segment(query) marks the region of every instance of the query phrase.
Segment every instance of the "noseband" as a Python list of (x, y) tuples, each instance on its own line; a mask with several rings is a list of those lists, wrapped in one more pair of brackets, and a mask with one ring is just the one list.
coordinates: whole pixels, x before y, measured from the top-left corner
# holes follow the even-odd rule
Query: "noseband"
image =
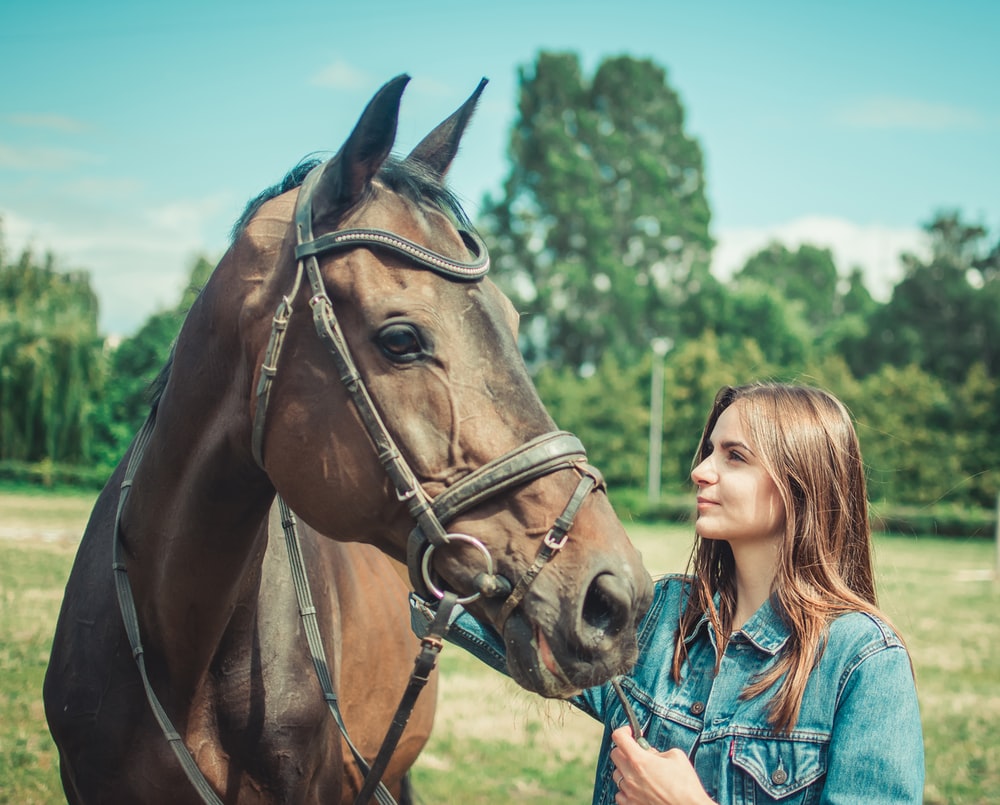
[[(291, 292), (281, 300), (276, 312), (258, 383), (252, 446), (256, 461), (263, 467), (263, 448), (268, 402), (293, 304), (305, 274), (310, 286), (310, 301), (316, 332), (330, 352), (339, 375), (356, 408), (399, 500), (405, 504), (415, 524), (407, 542), (407, 565), (413, 590), (424, 599), (445, 597), (435, 580), (431, 559), (436, 548), (455, 543), (467, 543), (482, 554), (486, 569), (474, 577), (475, 590), (456, 601), (466, 604), (481, 596), (506, 598), (500, 614), (500, 627), (520, 602), (543, 566), (564, 546), (577, 511), (591, 491), (604, 485), (599, 471), (587, 463), (583, 446), (573, 434), (559, 430), (541, 435), (478, 468), (432, 500), (427, 495), (385, 425), (356, 366), (321, 277), (318, 256), (359, 247), (391, 251), (415, 265), (457, 282), (478, 282), (488, 273), (490, 263), (486, 246), (476, 233), (463, 230), (459, 233), (475, 259), (471, 262), (456, 261), (434, 252), (393, 233), (377, 229), (346, 229), (315, 237), (312, 226), (312, 199), (323, 165), (312, 169), (300, 188), (295, 211), (297, 272)], [(515, 584), (495, 572), (492, 556), (480, 540), (465, 534), (447, 532), (446, 524), (458, 515), (514, 487), (563, 469), (573, 469), (581, 476), (576, 490), (543, 540), (534, 563)]]

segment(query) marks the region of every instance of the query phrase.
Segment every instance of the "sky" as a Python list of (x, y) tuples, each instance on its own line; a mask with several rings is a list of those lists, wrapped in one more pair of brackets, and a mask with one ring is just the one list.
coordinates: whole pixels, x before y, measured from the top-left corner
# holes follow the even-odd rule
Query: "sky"
[(714, 239), (713, 270), (724, 279), (773, 239), (794, 248), (804, 242), (830, 247), (842, 273), (859, 264), (875, 297), (885, 299), (901, 273), (899, 254), (927, 249), (922, 227), (939, 211), (954, 210), (1000, 236), (1000, 4), (989, 0), (938, 2), (678, 2), (674, 0), (534, 1), (344, 0), (120, 2), (116, 0), (6, 2), (0, 4), (0, 228), (9, 260), (28, 247), (37, 255), (53, 254), (60, 269), (86, 269), (100, 301), (102, 334), (131, 335), (150, 314), (176, 304), (197, 255), (216, 261), (228, 246), (230, 229), (248, 201), (307, 155), (333, 155), (376, 89), (398, 73), (412, 75), (401, 109), (397, 148), (403, 154), (468, 96), (482, 76), (491, 80), (448, 179), (474, 219), (486, 192), (498, 196), (508, 169), (506, 145), (516, 112), (519, 70), (530, 68), (540, 51), (574, 52), (588, 77), (607, 56), (649, 58), (663, 67), (686, 112), (686, 130), (703, 148)]

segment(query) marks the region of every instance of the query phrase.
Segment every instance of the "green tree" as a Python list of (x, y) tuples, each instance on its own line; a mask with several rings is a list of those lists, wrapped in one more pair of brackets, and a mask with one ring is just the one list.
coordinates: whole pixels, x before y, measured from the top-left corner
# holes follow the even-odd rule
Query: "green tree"
[(899, 503), (931, 504), (948, 498), (963, 477), (959, 444), (956, 440), (956, 406), (950, 389), (943, 381), (914, 365), (901, 368), (887, 365), (860, 382), (860, 394), (853, 403), (863, 453), (869, 473), (869, 495), (872, 500)]
[(706, 419), (717, 392), (725, 385), (736, 386), (757, 380), (777, 378), (776, 370), (753, 339), (731, 340), (727, 345), (710, 329), (697, 338), (683, 343), (667, 356), (665, 371), (664, 442), (663, 451), (665, 485), (686, 488), (693, 458), (697, 449)]
[(31, 462), (46, 460), (69, 463), (90, 461), (93, 453), (93, 436), (90, 418), (96, 393), (104, 380), (106, 363), (102, 342), (97, 330), (98, 303), (86, 271), (59, 271), (50, 253), (40, 263), (28, 248), (14, 262), (9, 262), (0, 236), (0, 430), (0, 459)]
[(954, 434), (955, 449), (961, 465), (960, 476), (955, 480), (953, 497), (981, 506), (991, 508), (995, 506), (1000, 487), (1000, 381), (995, 376), (991, 378), (982, 364), (976, 364), (970, 370), (964, 383), (955, 390), (953, 401), (955, 411)]
[(743, 279), (734, 290), (727, 291), (715, 311), (715, 320), (711, 325), (718, 336), (723, 353), (738, 353), (747, 341), (753, 340), (770, 364), (782, 367), (785, 373), (794, 373), (807, 364), (812, 354), (814, 334), (804, 317), (802, 305), (788, 299), (777, 289), (764, 281)]
[(542, 52), (533, 66), (521, 69), (518, 115), (509, 144), (511, 169), (499, 199), (486, 198), (481, 226), (497, 257), (497, 279), (526, 315), (521, 342), (529, 363), (547, 360), (568, 367), (596, 366), (607, 353), (627, 364), (638, 362), (655, 336), (681, 337), (683, 305), (707, 278), (711, 241), (701, 148), (684, 130), (684, 110), (663, 69), (652, 62), (624, 56), (603, 60), (589, 82), (582, 74), (576, 54)]
[(734, 278), (734, 285), (738, 288), (749, 282), (763, 285), (776, 291), (799, 308), (800, 315), (816, 332), (820, 332), (840, 314), (837, 270), (830, 250), (805, 244), (792, 251), (780, 243), (774, 242), (750, 258)]
[(636, 486), (642, 483), (646, 467), (649, 418), (649, 398), (642, 390), (649, 388), (649, 365), (624, 367), (610, 357), (605, 357), (590, 376), (583, 377), (568, 367), (557, 368), (545, 367), (540, 370), (535, 379), (540, 396), (561, 428), (575, 433), (587, 448), (589, 461), (600, 469), (610, 486)]
[(123, 340), (110, 355), (109, 381), (105, 386), (97, 417), (100, 440), (100, 458), (108, 467), (116, 464), (149, 412), (151, 385), (168, 359), (174, 342), (188, 311), (213, 270), (213, 265), (203, 257), (198, 257), (193, 265), (188, 282), (176, 307), (152, 314), (134, 335)]
[(884, 364), (902, 367), (913, 364), (951, 383), (961, 383), (972, 366), (980, 362), (993, 378), (1000, 373), (1000, 284), (997, 280), (997, 246), (986, 252), (984, 245), (987, 233), (982, 226), (965, 224), (957, 212), (940, 214), (925, 227), (932, 239), (932, 255), (926, 262), (913, 255), (904, 256), (905, 276), (895, 288), (891, 300), (871, 317), (868, 335), (851, 358), (853, 371), (860, 376), (872, 373)]

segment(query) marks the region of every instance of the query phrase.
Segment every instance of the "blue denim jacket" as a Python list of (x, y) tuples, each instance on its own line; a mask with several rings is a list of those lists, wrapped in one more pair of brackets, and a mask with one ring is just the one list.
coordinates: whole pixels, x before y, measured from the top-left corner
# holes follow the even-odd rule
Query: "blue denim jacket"
[[(719, 672), (715, 675), (715, 635), (706, 616), (688, 639), (688, 658), (678, 684), (670, 673), (677, 624), (688, 586), (683, 576), (668, 576), (656, 582), (653, 602), (639, 629), (639, 661), (622, 683), (650, 744), (660, 752), (676, 746), (687, 752), (708, 794), (718, 803), (781, 803), (785, 805), (884, 803), (921, 803), (924, 777), (923, 741), (915, 686), (907, 653), (897, 636), (882, 622), (864, 613), (849, 613), (831, 622), (826, 649), (807, 683), (797, 724), (790, 734), (776, 733), (767, 722), (768, 694), (744, 701), (739, 694), (754, 677), (775, 662), (790, 633), (767, 602), (729, 641)], [(613, 804), (616, 791), (609, 757), (611, 732), (628, 720), (610, 684), (586, 690), (571, 702), (605, 724), (592, 803), (603, 805)], [(502, 639), (463, 611), (453, 622), (447, 637), (503, 673), (506, 666)], [(415, 604), (412, 618), (415, 632), (425, 634), (430, 612)]]

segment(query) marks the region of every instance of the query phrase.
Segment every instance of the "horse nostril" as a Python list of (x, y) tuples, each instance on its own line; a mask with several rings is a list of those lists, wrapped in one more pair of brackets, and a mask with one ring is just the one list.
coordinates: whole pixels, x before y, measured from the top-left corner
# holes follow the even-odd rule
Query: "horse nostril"
[(583, 603), (582, 616), (583, 622), (602, 637), (610, 637), (616, 635), (625, 627), (628, 617), (628, 602), (623, 582), (610, 573), (601, 573), (594, 578), (588, 590)]

